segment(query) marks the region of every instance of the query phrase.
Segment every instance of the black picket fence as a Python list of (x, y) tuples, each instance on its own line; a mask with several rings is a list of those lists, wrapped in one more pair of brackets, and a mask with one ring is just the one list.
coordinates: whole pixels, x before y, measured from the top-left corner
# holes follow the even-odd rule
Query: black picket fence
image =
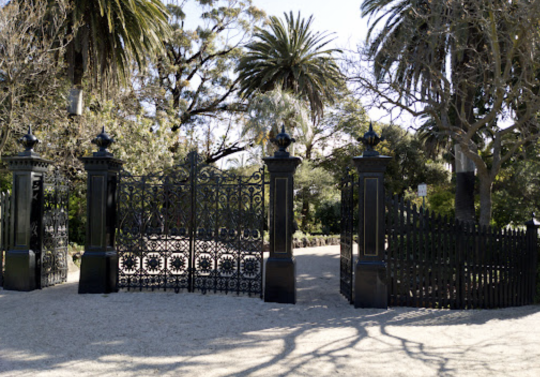
[(484, 308), (499, 308), (532, 304), (535, 296), (535, 278), (537, 260), (536, 235), (537, 228), (532, 225), (528, 231), (504, 229), (498, 229), (457, 221), (425, 211), (395, 196), (386, 200), (387, 212), (386, 220), (387, 252), (386, 256), (388, 276), (389, 306), (406, 306), (459, 309)]

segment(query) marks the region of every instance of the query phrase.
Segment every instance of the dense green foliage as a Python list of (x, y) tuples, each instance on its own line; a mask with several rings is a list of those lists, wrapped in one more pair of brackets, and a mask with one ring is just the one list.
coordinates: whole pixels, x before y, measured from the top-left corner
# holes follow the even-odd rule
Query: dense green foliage
[[(348, 91), (338, 63), (339, 49), (329, 48), (330, 34), (313, 31), (313, 19), (286, 13), (284, 19), (273, 17), (266, 19), (264, 11), (254, 7), (249, 0), (190, 0), (201, 14), (186, 14), (181, 4), (163, 6), (158, 0), (128, 2), (100, 1), (82, 1), (69, 8), (70, 2), (43, 0), (1, 8), (0, 23), (14, 26), (0, 28), (0, 45), (17, 45), (18, 49), (0, 49), (0, 151), (2, 155), (14, 154), (20, 149), (15, 142), (30, 124), (41, 141), (37, 151), (60, 167), (71, 181), (70, 214), (70, 241), (84, 243), (86, 220), (86, 174), (78, 158), (95, 150), (91, 142), (103, 125), (116, 142), (110, 149), (119, 158), (125, 161), (125, 169), (137, 175), (167, 168), (181, 161), (189, 150), (197, 149), (208, 161), (237, 174), (250, 174), (262, 166), (261, 158), (274, 152), (270, 141), (283, 123), (296, 141), (289, 151), (303, 159), (295, 178), (295, 220), (304, 233), (339, 233), (340, 209), (340, 183), (347, 169), (353, 169), (352, 158), (364, 152), (357, 139), (367, 131), (369, 119), (359, 97)], [(416, 192), (419, 183), (428, 184), (427, 207), (439, 214), (454, 217), (455, 176), (449, 163), (451, 144), (439, 143), (439, 149), (428, 148), (425, 141), (435, 138), (448, 143), (448, 136), (436, 121), (433, 127), (425, 127), (422, 137), (397, 125), (376, 123), (375, 130), (386, 139), (377, 149), (394, 159), (388, 164), (386, 183), (387, 194), (403, 196), (419, 205), (421, 201)], [(511, 152), (493, 183), (493, 224), (521, 226), (540, 204), (540, 148), (531, 140), (514, 150), (519, 136), (511, 130), (501, 139), (496, 138), (497, 124), (492, 122), (474, 141), (481, 159), (490, 167), (500, 162), (492, 151), (499, 139), (503, 156)], [(82, 70), (78, 84), (84, 91), (84, 113), (71, 118), (66, 114), (67, 92), (73, 81), (73, 48), (92, 62)], [(0, 174), (0, 189), (11, 188), (11, 175), (3, 165)], [(378, 49), (378, 57), (382, 76), (392, 70), (392, 61), (383, 59), (384, 54)], [(198, 28), (188, 28), (184, 20), (200, 16)], [(420, 45), (400, 34), (403, 47)], [(158, 21), (153, 29), (148, 29), (148, 18), (155, 14)], [(414, 71), (403, 68), (402, 79), (414, 78)], [(106, 91), (94, 84), (102, 79), (108, 83)], [(126, 49), (106, 51), (124, 41)], [(420, 80), (429, 72), (421, 70), (416, 79)], [(123, 31), (122, 22), (131, 26)], [(165, 27), (167, 13), (172, 16)], [(406, 27), (394, 31), (406, 33)], [(142, 29), (151, 34), (143, 37)]]

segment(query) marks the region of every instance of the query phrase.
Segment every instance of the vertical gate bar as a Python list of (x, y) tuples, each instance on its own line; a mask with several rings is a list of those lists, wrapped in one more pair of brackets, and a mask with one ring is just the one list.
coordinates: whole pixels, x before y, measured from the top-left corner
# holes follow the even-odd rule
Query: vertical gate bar
[(140, 224), (141, 222), (140, 233), (141, 267), (140, 272), (139, 285), (139, 289), (141, 292), (143, 288), (143, 284), (146, 274), (143, 268), (144, 264), (144, 260), (147, 256), (148, 252), (145, 238), (146, 230), (146, 207), (145, 205), (147, 201), (147, 191), (146, 176), (144, 176), (141, 181), (141, 187), (142, 197), (141, 204), (141, 217)]
[(400, 254), (401, 270), (400, 293), (400, 298), (401, 306), (407, 306), (408, 304), (408, 258), (408, 218), (405, 205), (404, 198), (400, 198), (400, 227), (401, 231), (400, 238), (401, 250)]
[(516, 229), (512, 229), (512, 245), (511, 249), (512, 259), (512, 267), (511, 271), (513, 288), (512, 291), (512, 306), (517, 306), (519, 302), (519, 268), (518, 270), (519, 265), (518, 261), (519, 255), (519, 251), (518, 247), (517, 240), (518, 233)]
[(412, 237), (411, 260), (413, 268), (412, 285), (412, 294), (413, 306), (418, 307), (420, 306), (419, 301), (419, 292), (418, 288), (419, 284), (419, 257), (419, 244), (418, 239), (420, 235), (418, 210), (415, 204), (413, 204), (412, 209)]
[(456, 219), (453, 224), (452, 236), (455, 241), (454, 246), (454, 250), (451, 251), (453, 260), (452, 267), (453, 273), (455, 276), (455, 304), (454, 308), (458, 309), (462, 309), (461, 300), (461, 294), (462, 294), (460, 285), (461, 281), (462, 270), (460, 264), (459, 251), (461, 247), (461, 233), (459, 228), (461, 223)]
[(389, 288), (392, 292), (393, 298), (393, 305), (398, 307), (399, 303), (398, 282), (400, 270), (400, 254), (398, 234), (401, 230), (399, 226), (399, 200), (397, 195), (395, 195), (392, 202), (393, 233), (393, 245), (392, 249), (394, 264), (393, 272), (394, 278), (393, 285)]
[(528, 267), (525, 273), (528, 275), (527, 286), (528, 286), (527, 293), (527, 304), (533, 304), (536, 294), (536, 278), (538, 266), (538, 230), (540, 223), (536, 220), (534, 212), (532, 214), (532, 219), (526, 222), (525, 224), (527, 228), (526, 233), (526, 240), (525, 244), (526, 248), (526, 263)]
[(508, 266), (509, 266), (508, 270), (509, 282), (509, 306), (514, 306), (515, 302), (515, 289), (514, 268), (515, 260), (514, 247), (515, 231), (512, 229), (510, 229), (510, 234), (508, 248), (508, 258), (509, 262)]
[(423, 262), (425, 255), (424, 245), (425, 241), (424, 217), (425, 213), (423, 208), (420, 205), (418, 208), (418, 222), (417, 227), (418, 231), (417, 244), (417, 264), (418, 268), (417, 277), (418, 294), (417, 301), (417, 307), (425, 307), (425, 293), (426, 283), (424, 279), (425, 273), (425, 266)]
[(502, 228), (501, 239), (501, 244), (500, 248), (501, 256), (500, 270), (501, 278), (501, 307), (507, 307), (507, 278), (506, 273), (507, 259), (506, 246), (507, 230)]
[(5, 204), (6, 193), (1, 191), (0, 196), (0, 287), (3, 286), (3, 264), (4, 252), (5, 246), (4, 248), (5, 236), (5, 215), (6, 211)]
[[(244, 218), (243, 213), (244, 209), (242, 197), (243, 188), (242, 181), (242, 177), (237, 177), (238, 193), (238, 217), (237, 222), (239, 226), (238, 231), (236, 236), (237, 238), (237, 244), (239, 257), (241, 257), (244, 252), (242, 245), (242, 239), (243, 235), (242, 235), (245, 225), (243, 221)], [(240, 281), (240, 276), (237, 282), (237, 293), (240, 293), (241, 286)], [(248, 282), (247, 290), (250, 294), (250, 284)]]
[(190, 180), (191, 188), (190, 197), (191, 201), (190, 201), (189, 238), (189, 269), (188, 267), (189, 275), (188, 292), (193, 292), (194, 290), (195, 260), (195, 241), (196, 229), (194, 229), (196, 225), (195, 223), (196, 211), (196, 198), (195, 200), (197, 185), (197, 178), (195, 168), (195, 156), (194, 152), (189, 154), (190, 174)]
[(405, 282), (406, 292), (406, 306), (412, 306), (411, 287), (411, 281), (413, 278), (412, 267), (412, 239), (414, 235), (412, 223), (412, 213), (411, 209), (410, 202), (406, 201), (406, 214), (407, 212), (406, 223), (407, 226), (406, 231), (406, 243), (407, 247), (406, 252), (406, 263), (407, 261), (406, 270), (406, 278)]
[(387, 267), (387, 275), (388, 297), (388, 301), (390, 306), (392, 306), (393, 299), (392, 298), (392, 288), (394, 283), (395, 277), (395, 262), (393, 258), (392, 252), (393, 244), (393, 225), (392, 212), (393, 214), (392, 199), (390, 198), (385, 198), (385, 211), (386, 215), (385, 228), (385, 238), (386, 246), (385, 244)]
[(260, 261), (259, 285), (260, 293), (260, 298), (263, 299), (263, 286), (264, 264), (264, 235), (265, 213), (265, 189), (266, 183), (265, 181), (266, 167), (264, 164), (261, 170), (261, 185), (260, 189), (262, 193), (261, 204), (261, 212), (259, 217), (260, 223), (260, 245), (259, 243)]
[(435, 294), (434, 273), (436, 269), (435, 265), (436, 261), (434, 257), (433, 242), (433, 235), (434, 237), (433, 229), (435, 228), (434, 221), (435, 219), (432, 211), (426, 210), (426, 256), (425, 260), (427, 281), (428, 287), (427, 296), (427, 300), (432, 309), (436, 300)]
[(489, 264), (490, 256), (490, 249), (489, 251), (490, 244), (489, 233), (490, 235), (489, 226), (484, 227), (484, 241), (483, 245), (484, 249), (484, 254), (482, 264), (483, 262), (484, 280), (484, 307), (487, 309), (491, 307), (490, 288)]
[(429, 209), (424, 211), (424, 257), (423, 261), (424, 265), (424, 283), (425, 287), (424, 300), (424, 305), (427, 307), (433, 307), (433, 302), (432, 297), (433, 287), (431, 278), (433, 262), (432, 255), (430, 247), (432, 242), (430, 228), (431, 224), (430, 213)]
[(487, 308), (493, 308), (493, 273), (492, 275), (493, 267), (493, 250), (492, 248), (493, 244), (492, 231), (492, 227), (488, 226), (486, 230), (486, 247), (485, 260), (484, 262), (486, 266), (486, 282), (487, 290), (486, 292)]
[(496, 293), (497, 303), (497, 307), (499, 308), (503, 307), (503, 284), (504, 282), (503, 277), (503, 273), (502, 265), (503, 261), (502, 254), (503, 229), (498, 229), (496, 232), (496, 236), (497, 238), (495, 244), (494, 244), (496, 252), (496, 256), (495, 260), (496, 264), (496, 286), (497, 290)]
[(441, 298), (442, 308), (449, 308), (449, 299), (448, 295), (451, 284), (450, 280), (447, 278), (448, 274), (447, 260), (448, 256), (448, 250), (450, 241), (448, 235), (447, 216), (440, 216), (440, 226), (442, 231), (440, 236), (441, 242), (439, 243), (441, 250), (441, 259), (440, 276), (442, 284), (441, 294)]
[(516, 236), (516, 251), (517, 259), (518, 263), (517, 264), (516, 273), (518, 281), (518, 305), (523, 307), (524, 303), (523, 296), (524, 298), (524, 280), (525, 276), (524, 272), (523, 255), (525, 253), (524, 244), (522, 241), (522, 232), (518, 229)]

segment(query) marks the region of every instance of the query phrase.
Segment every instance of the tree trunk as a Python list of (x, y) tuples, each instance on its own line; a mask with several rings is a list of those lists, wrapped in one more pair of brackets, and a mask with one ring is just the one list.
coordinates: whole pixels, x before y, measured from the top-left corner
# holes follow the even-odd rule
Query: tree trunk
[(480, 205), (480, 213), (479, 224), (482, 226), (490, 226), (492, 207), (492, 201), (491, 197), (492, 193), (493, 180), (488, 176), (479, 176), (480, 180), (479, 181)]
[(455, 152), (456, 183), (455, 204), (455, 216), (457, 220), (469, 222), (475, 222), (474, 192), (475, 174), (475, 166), (473, 162), (462, 153), (459, 145), (455, 145)]
[(308, 187), (304, 187), (302, 190), (302, 200), (301, 219), (302, 217), (301, 228), (302, 232), (307, 233), (307, 226), (311, 219), (309, 207), (309, 195), (310, 195)]

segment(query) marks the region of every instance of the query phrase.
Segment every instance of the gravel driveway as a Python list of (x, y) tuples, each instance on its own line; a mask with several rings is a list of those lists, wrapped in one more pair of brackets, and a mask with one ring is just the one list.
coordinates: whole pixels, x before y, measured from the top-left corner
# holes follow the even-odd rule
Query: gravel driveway
[(78, 273), (70, 274), (68, 283), (50, 288), (26, 293), (0, 290), (0, 376), (206, 376), (540, 376), (540, 306), (533, 306), (496, 310), (455, 311), (407, 308), (394, 308), (387, 310), (370, 310), (354, 309), (339, 294), (339, 247), (331, 246), (295, 250), (297, 262), (298, 301), (296, 305), (271, 304), (255, 298), (193, 293), (123, 292), (107, 295), (77, 295)]

